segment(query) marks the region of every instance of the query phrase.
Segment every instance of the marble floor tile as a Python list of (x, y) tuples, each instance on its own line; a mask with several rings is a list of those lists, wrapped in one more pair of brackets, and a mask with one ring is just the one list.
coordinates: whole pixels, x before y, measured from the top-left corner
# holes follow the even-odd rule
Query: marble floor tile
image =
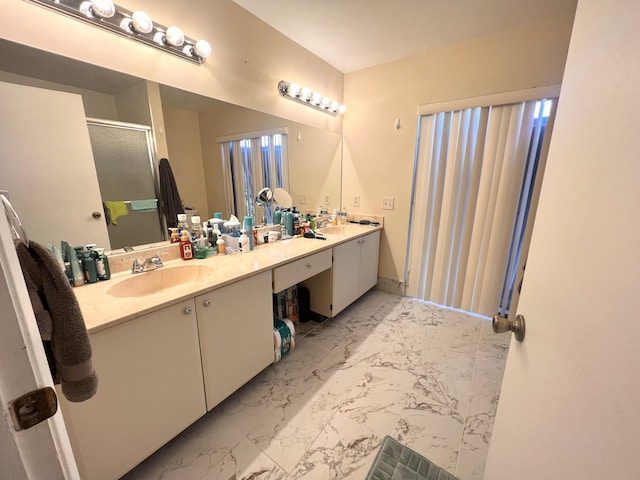
[(319, 323), (312, 321), (297, 324), (296, 348), (279, 362), (269, 367), (125, 476), (124, 480), (292, 480), (364, 480), (385, 434), (389, 435), (464, 480), (482, 480), (511, 335), (493, 335), (489, 319), (425, 302), (373, 290), (332, 319)]

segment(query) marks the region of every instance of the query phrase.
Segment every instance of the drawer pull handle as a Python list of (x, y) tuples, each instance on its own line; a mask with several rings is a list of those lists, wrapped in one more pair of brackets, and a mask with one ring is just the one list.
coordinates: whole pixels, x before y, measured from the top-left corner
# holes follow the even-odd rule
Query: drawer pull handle
[(192, 313), (192, 309), (188, 307), (184, 309), (184, 314), (187, 315), (191, 314)]
[(207, 307), (211, 305), (211, 301), (209, 300), (205, 300), (203, 303), (204, 306)]
[(307, 263), (307, 267), (310, 268), (312, 267), (312, 264), (311, 263)]

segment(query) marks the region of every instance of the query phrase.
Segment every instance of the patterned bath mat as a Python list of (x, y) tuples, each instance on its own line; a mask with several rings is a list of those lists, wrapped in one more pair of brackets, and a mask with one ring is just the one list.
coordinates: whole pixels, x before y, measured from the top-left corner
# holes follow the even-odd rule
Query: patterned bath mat
[(386, 436), (371, 467), (365, 480), (456, 480), (458, 479), (412, 450), (404, 446), (389, 436)]

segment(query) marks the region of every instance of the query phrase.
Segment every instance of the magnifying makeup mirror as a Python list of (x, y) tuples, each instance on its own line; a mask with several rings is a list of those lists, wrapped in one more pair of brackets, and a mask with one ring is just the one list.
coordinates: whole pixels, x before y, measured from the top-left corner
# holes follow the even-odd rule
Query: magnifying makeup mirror
[(273, 199), (280, 207), (285, 208), (291, 208), (292, 204), (292, 198), (289, 193), (285, 190), (281, 188), (276, 188), (273, 192)]

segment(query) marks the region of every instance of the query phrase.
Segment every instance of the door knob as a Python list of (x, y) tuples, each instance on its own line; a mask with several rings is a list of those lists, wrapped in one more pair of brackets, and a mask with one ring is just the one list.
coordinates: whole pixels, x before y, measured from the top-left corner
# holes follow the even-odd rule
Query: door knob
[(510, 331), (514, 333), (517, 341), (522, 342), (525, 336), (525, 317), (517, 314), (515, 320), (511, 320), (503, 316), (495, 315), (493, 318), (492, 326), (494, 333), (504, 333)]
[(94, 219), (98, 219), (101, 218), (102, 214), (100, 212), (96, 211), (94, 211), (93, 213), (92, 211), (92, 216)]

